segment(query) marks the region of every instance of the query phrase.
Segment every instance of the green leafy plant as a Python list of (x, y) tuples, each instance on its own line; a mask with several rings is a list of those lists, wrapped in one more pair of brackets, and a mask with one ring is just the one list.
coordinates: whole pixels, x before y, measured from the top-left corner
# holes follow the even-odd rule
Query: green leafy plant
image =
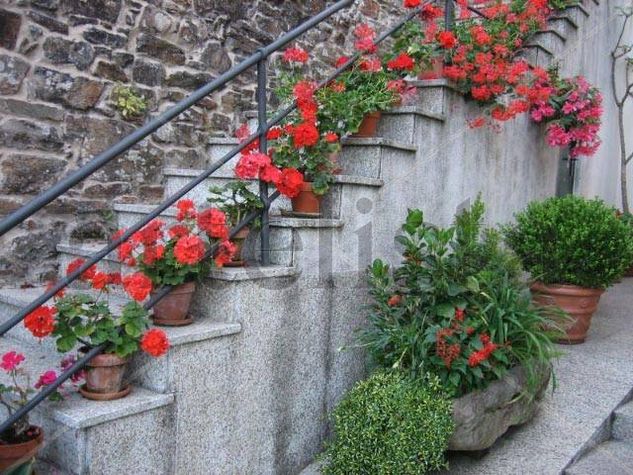
[[(255, 211), (263, 209), (263, 204), (259, 196), (248, 188), (248, 184), (243, 181), (234, 181), (222, 186), (212, 186), (209, 190), (210, 196), (206, 200), (225, 214), (228, 227), (233, 227), (239, 223), (249, 214)], [(250, 225), (254, 227), (259, 227), (259, 218)]]
[(399, 95), (388, 87), (392, 75), (382, 69), (378, 71), (366, 71), (361, 69), (362, 61), (368, 60), (361, 60), (350, 70), (340, 75), (336, 82), (316, 92), (316, 98), (319, 103), (318, 120), (322, 129), (333, 131), (342, 137), (357, 132), (363, 119), (367, 114), (388, 109), (393, 105)]
[(452, 406), (442, 389), (440, 382), (434, 377), (413, 380), (398, 371), (385, 372), (381, 371), (372, 375), (369, 379), (359, 382), (345, 397), (332, 414), (335, 436), (322, 456), (325, 464), (322, 470), (323, 475), (380, 474), (419, 474), (447, 467), (444, 457), (453, 428)]
[(520, 266), (516, 258), (501, 247), (499, 234), (493, 231), (481, 232), (484, 204), (478, 199), (471, 208), (464, 211), (456, 218), (454, 226), (443, 228), (425, 223), (422, 210), (410, 210), (398, 241), (403, 247), (403, 264), (392, 271), (387, 264), (377, 259), (372, 265), (369, 281), (373, 302), (369, 315), (369, 325), (360, 332), (360, 342), (369, 352), (376, 365), (385, 368), (400, 368), (415, 377), (429, 373), (437, 375), (449, 393), (456, 397), (486, 386), (489, 382), (501, 378), (512, 366), (523, 365), (528, 372), (529, 389), (536, 390), (541, 367), (556, 355), (551, 341), (557, 331), (545, 329), (554, 327), (543, 309), (532, 306), (528, 290), (520, 281)]
[(143, 116), (147, 109), (147, 103), (144, 97), (137, 93), (133, 88), (119, 85), (113, 89), (112, 96), (115, 105), (120, 114), (126, 119), (133, 119)]
[(120, 315), (113, 315), (106, 301), (84, 294), (64, 296), (56, 301), (57, 317), (53, 335), (56, 339), (57, 350), (64, 353), (72, 350), (79, 344), (90, 348), (106, 342), (105, 353), (112, 353), (124, 358), (133, 354), (139, 350), (139, 342), (143, 334), (149, 327), (149, 321), (148, 312), (137, 302), (129, 302), (123, 308)]
[(544, 201), (531, 203), (524, 211), (516, 215), (516, 224), (505, 228), (506, 241), (519, 257), (527, 271), (531, 273), (532, 277), (546, 284), (568, 284), (591, 288), (606, 288), (621, 277), (633, 260), (633, 237), (630, 226), (616, 217), (616, 211), (598, 199), (592, 200), (570, 195), (570, 196), (550, 198)]

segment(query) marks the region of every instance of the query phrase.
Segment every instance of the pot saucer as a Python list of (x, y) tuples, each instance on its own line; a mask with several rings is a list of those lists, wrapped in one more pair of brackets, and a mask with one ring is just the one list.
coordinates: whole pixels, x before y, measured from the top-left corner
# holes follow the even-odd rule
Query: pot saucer
[(152, 320), (155, 325), (162, 326), (184, 326), (192, 324), (194, 322), (194, 318), (190, 315), (189, 315), (183, 319), (172, 319), (174, 320), (166, 319), (161, 319), (159, 320), (152, 316)]
[(97, 393), (86, 390), (86, 386), (84, 383), (79, 389), (80, 394), (87, 399), (99, 401), (105, 401), (114, 400), (122, 398), (126, 396), (131, 392), (132, 386), (128, 384), (121, 391), (114, 393)]

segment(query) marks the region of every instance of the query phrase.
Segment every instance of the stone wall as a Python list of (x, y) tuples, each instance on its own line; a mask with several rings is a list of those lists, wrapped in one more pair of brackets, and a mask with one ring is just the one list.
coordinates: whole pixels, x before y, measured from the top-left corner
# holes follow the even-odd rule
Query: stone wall
[[(324, 0), (306, 1), (257, 0), (249, 2), (218, 0), (3, 0), (0, 8), (0, 215), (6, 215), (127, 134), (150, 116), (163, 111), (193, 90), (229, 69), (260, 47), (267, 44), (333, 2)], [(56, 274), (55, 245), (62, 240), (104, 239), (112, 230), (111, 202), (155, 202), (162, 197), (162, 169), (164, 165), (194, 166), (203, 160), (207, 136), (231, 134), (254, 107), (255, 77), (252, 71), (240, 77), (227, 88), (206, 99), (126, 154), (115, 160), (0, 240), (0, 280), (16, 284), (49, 279)], [(326, 72), (336, 57), (350, 49), (353, 26), (362, 21), (385, 27), (400, 10), (400, 0), (363, 0), (303, 37), (301, 44), (310, 50), (320, 73)], [(145, 117), (125, 120), (114, 103), (113, 90), (120, 84), (129, 87), (148, 104)]]

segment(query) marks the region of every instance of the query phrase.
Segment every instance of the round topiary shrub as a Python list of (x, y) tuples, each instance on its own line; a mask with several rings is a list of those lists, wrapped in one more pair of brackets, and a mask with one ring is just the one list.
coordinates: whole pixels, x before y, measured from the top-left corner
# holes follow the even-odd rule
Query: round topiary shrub
[(368, 379), (357, 384), (346, 396), (333, 413), (335, 437), (328, 445), (323, 455), (324, 464), (322, 474), (420, 474), (446, 467), (444, 456), (453, 428), (451, 403), (446, 397), (437, 378), (410, 379), (401, 372), (392, 371), (388, 372), (381, 371), (374, 374)]
[(633, 260), (633, 234), (630, 227), (617, 218), (615, 209), (608, 206), (600, 200), (588, 200), (581, 197), (569, 195), (531, 203), (526, 210), (516, 215), (516, 224), (505, 229), (507, 243), (521, 259), (525, 269), (531, 273), (532, 277), (546, 284), (567, 284), (590, 288), (606, 288), (621, 277)]

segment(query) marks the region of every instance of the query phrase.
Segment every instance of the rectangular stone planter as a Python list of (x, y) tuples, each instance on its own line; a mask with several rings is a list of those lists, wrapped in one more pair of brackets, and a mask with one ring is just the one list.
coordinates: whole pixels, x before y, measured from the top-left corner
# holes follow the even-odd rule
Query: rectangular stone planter
[(518, 366), (512, 369), (501, 379), (493, 382), (486, 389), (474, 391), (454, 400), (453, 407), (453, 418), (455, 422), (455, 430), (449, 444), (449, 450), (458, 451), (480, 451), (488, 448), (512, 426), (523, 424), (531, 419), (535, 414), (549, 382), (551, 374), (551, 366), (545, 367), (539, 372), (540, 376), (538, 385), (534, 394), (530, 395), (528, 389), (527, 373), (523, 367)]

